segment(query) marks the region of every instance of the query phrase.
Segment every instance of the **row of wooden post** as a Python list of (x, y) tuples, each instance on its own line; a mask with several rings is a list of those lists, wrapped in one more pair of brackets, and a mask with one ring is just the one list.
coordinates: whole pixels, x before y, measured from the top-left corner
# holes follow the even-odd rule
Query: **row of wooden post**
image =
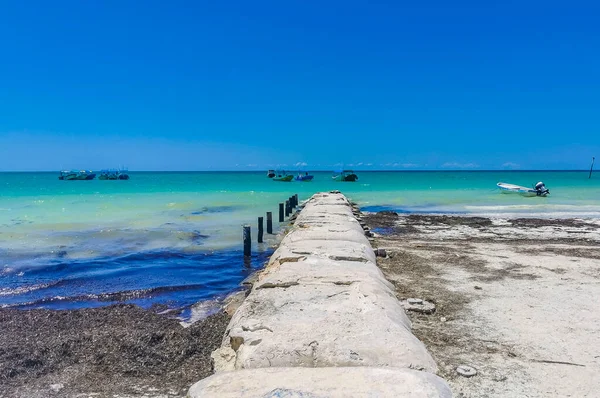
[[(279, 203), (279, 223), (284, 222), (286, 217), (290, 216), (299, 203), (298, 194), (295, 194), (283, 203)], [(250, 225), (243, 225), (243, 234), (244, 256), (249, 258), (251, 255), (251, 229)], [(273, 227), (272, 212), (267, 212), (266, 214), (267, 234), (273, 234)], [(258, 218), (258, 243), (263, 243), (263, 225), (264, 219), (262, 216)]]

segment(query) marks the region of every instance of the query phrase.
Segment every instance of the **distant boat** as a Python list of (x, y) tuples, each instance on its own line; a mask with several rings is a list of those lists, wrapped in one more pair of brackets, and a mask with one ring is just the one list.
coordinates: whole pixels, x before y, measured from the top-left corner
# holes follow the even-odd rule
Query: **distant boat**
[(267, 176), (268, 178), (272, 178), (276, 176), (276, 174), (274, 170), (268, 170)]
[(305, 182), (312, 181), (314, 177), (313, 175), (308, 174), (308, 172), (303, 173), (305, 174), (299, 173), (298, 174), (295, 178), (296, 181), (303, 181)]
[(350, 170), (344, 170), (340, 172), (339, 172), (332, 177), (334, 181), (347, 182), (354, 182), (358, 180), (358, 177), (354, 171)]
[(109, 170), (102, 170), (101, 169), (100, 174), (98, 177), (99, 180), (117, 180), (118, 178), (118, 170), (114, 170), (113, 169)]
[(528, 197), (532, 197), (537, 196), (544, 197), (550, 194), (550, 191), (548, 190), (543, 182), (538, 182), (533, 188), (529, 188), (512, 184), (500, 182), (496, 184), (502, 193), (512, 193), (517, 194)]
[(99, 177), (97, 177), (101, 180), (128, 180), (129, 176), (126, 170), (111, 169), (101, 170)]
[(61, 171), (58, 178), (60, 180), (92, 180), (95, 178), (96, 174), (91, 171), (81, 170), (82, 171), (73, 170), (71, 171)]
[(284, 171), (278, 171), (274, 174), (276, 174), (273, 178), (272, 176), (273, 181), (285, 182), (289, 182), (293, 180), (294, 176), (290, 174), (288, 174)]

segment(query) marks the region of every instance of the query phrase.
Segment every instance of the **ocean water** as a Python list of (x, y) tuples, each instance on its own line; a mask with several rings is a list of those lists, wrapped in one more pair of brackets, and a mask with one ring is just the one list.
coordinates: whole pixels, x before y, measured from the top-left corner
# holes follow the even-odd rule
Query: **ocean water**
[[(583, 217), (600, 218), (600, 175), (588, 180), (588, 172), (541, 172), (359, 172), (359, 181), (354, 183), (333, 182), (330, 173), (318, 172), (312, 182), (276, 182), (266, 178), (266, 173), (202, 172), (158, 173), (132, 172), (129, 181), (58, 181), (56, 173), (0, 173), (0, 307), (63, 309), (96, 306), (119, 302), (135, 303), (147, 307), (157, 304), (184, 310), (196, 302), (222, 296), (236, 289), (241, 281), (267, 261), (277, 237), (269, 236), (264, 244), (253, 243), (253, 259), (244, 261), (241, 250), (241, 224), (252, 224), (255, 241), (257, 217), (273, 211), (275, 232), (279, 230), (277, 219), (278, 204), (297, 192), (302, 200), (319, 191), (338, 189), (368, 210), (390, 209), (406, 213), (450, 213), (494, 216)], [(500, 181), (529, 186), (543, 180), (552, 193), (546, 198), (531, 198), (499, 193), (494, 184)]]

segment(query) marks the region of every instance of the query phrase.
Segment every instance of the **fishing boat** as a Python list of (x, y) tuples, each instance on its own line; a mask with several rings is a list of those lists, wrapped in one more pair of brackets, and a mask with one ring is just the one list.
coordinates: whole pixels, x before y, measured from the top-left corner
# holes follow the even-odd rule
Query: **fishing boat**
[(337, 173), (333, 175), (332, 179), (335, 181), (346, 182), (354, 182), (358, 180), (358, 177), (354, 171), (350, 170), (344, 170), (342, 171)]
[(502, 193), (510, 193), (517, 194), (528, 197), (533, 197), (537, 196), (544, 197), (550, 194), (550, 191), (548, 190), (543, 182), (539, 182), (532, 187), (534, 188), (529, 188), (512, 184), (500, 182), (496, 184)]
[(129, 176), (126, 170), (112, 169), (106, 169), (101, 171), (99, 177), (97, 177), (101, 180), (128, 180)]
[(273, 181), (285, 182), (289, 182), (293, 180), (294, 176), (290, 174), (288, 174), (284, 171), (278, 171), (274, 174), (276, 174), (273, 178), (272, 176)]
[(117, 180), (118, 178), (118, 170), (114, 169), (109, 169), (111, 170), (102, 170), (100, 171), (100, 175), (98, 177), (99, 180)]
[(92, 180), (95, 178), (96, 174), (91, 171), (81, 170), (82, 171), (75, 170), (71, 170), (73, 171), (61, 171), (58, 178), (60, 180)]
[(276, 176), (276, 174), (274, 170), (268, 170), (267, 175), (268, 178), (272, 178)]
[(298, 174), (295, 178), (296, 181), (302, 181), (306, 182), (308, 181), (312, 181), (314, 177), (313, 175), (308, 174), (308, 172), (303, 173), (298, 173)]

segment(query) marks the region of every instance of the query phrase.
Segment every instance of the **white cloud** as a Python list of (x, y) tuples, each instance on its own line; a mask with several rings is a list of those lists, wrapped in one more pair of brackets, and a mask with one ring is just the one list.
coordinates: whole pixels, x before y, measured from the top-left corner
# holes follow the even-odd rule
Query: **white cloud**
[(520, 165), (513, 162), (507, 162), (503, 164), (502, 163), (502, 167), (507, 168), (519, 168), (520, 166)]
[(297, 167), (300, 167), (307, 166), (307, 163), (305, 162), (298, 162), (294, 165)]
[(373, 166), (373, 163), (367, 163), (364, 165), (369, 166)]
[[(391, 162), (387, 163), (378, 165), (381, 166), (388, 167), (403, 168), (413, 168), (418, 167), (421, 165), (414, 163), (410, 163)], [(368, 162), (367, 166), (372, 166), (373, 164)]]
[(247, 164), (247, 167), (257, 167), (257, 164)]
[(446, 162), (440, 167), (446, 168), (463, 169), (467, 169), (478, 168), (479, 166), (478, 164), (474, 163), (466, 163), (450, 162)]

